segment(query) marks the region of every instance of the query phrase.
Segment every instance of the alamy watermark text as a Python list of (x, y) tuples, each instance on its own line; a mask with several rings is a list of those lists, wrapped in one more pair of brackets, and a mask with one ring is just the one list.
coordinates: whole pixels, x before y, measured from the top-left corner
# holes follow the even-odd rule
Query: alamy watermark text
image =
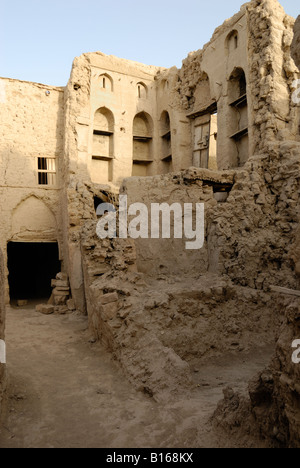
[(2, 340), (0, 340), (0, 364), (6, 364), (6, 346), (4, 341)]
[(126, 238), (139, 239), (172, 239), (186, 239), (186, 250), (198, 250), (203, 247), (205, 238), (205, 222), (204, 203), (187, 203), (183, 204), (177, 203), (170, 205), (166, 203), (151, 203), (151, 208), (142, 203), (134, 203), (128, 206), (128, 199), (126, 195), (120, 195), (119, 200), (119, 208), (118, 212), (112, 204), (105, 203), (98, 206), (97, 211), (97, 215), (101, 217), (97, 224), (96, 232), (100, 239), (113, 238), (128, 239)]
[(292, 84), (292, 88), (295, 89), (295, 90), (292, 95), (292, 100), (294, 104), (300, 105), (300, 79), (296, 79), (298, 80), (294, 80)]
[(298, 339), (299, 340), (294, 340), (292, 344), (292, 348), (295, 349), (296, 347), (296, 349), (292, 355), (292, 362), (295, 364), (300, 364), (300, 340)]

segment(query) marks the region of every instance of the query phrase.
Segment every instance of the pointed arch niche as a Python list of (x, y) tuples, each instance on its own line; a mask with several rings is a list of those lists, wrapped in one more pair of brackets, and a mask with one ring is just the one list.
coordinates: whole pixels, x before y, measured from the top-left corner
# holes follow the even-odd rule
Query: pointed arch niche
[(145, 176), (149, 175), (150, 167), (153, 162), (153, 121), (149, 114), (142, 112), (135, 116), (133, 123), (133, 165), (132, 176)]
[(20, 203), (15, 209), (12, 216), (11, 237), (11, 241), (16, 242), (57, 242), (57, 225), (55, 217), (53, 213), (41, 199), (33, 195), (31, 195)]
[(91, 176), (92, 182), (97, 183), (106, 183), (112, 180), (113, 175), (112, 172), (112, 161), (114, 157), (114, 118), (113, 114), (109, 109), (102, 107), (95, 112), (93, 128), (93, 142), (92, 153)]
[(230, 76), (228, 84), (228, 91), (230, 110), (230, 138), (232, 142), (232, 166), (242, 166), (247, 162), (249, 155), (248, 121), (248, 108), (247, 87), (246, 76), (244, 70), (238, 67), (233, 70)]

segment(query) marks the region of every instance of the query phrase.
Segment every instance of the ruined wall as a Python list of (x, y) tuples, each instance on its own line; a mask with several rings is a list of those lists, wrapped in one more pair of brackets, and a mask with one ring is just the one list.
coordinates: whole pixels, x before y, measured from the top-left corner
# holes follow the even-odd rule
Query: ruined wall
[[(292, 354), (296, 350), (292, 348), (292, 343), (300, 338), (299, 320), (300, 302), (298, 298), (290, 294), (279, 293), (277, 299), (284, 312), (284, 321), (280, 331), (276, 347), (275, 357), (270, 364), (269, 368), (257, 376), (250, 382), (249, 390), (251, 405), (251, 411), (262, 436), (270, 439), (275, 446), (299, 448), (300, 440), (299, 408), (300, 390), (298, 383), (300, 375), (300, 367), (292, 361)], [(300, 260), (299, 223), (299, 211), (297, 208), (297, 224), (295, 224), (294, 237), (290, 252), (290, 256), (295, 266), (294, 273), (297, 289), (299, 289), (300, 273), (299, 264)], [(299, 170), (300, 144), (290, 143), (284, 147), (285, 157), (294, 160), (298, 167), (296, 176), (287, 171), (290, 176), (288, 184), (293, 183), (295, 192), (299, 193)], [(299, 18), (295, 25), (295, 34), (292, 45), (292, 55), (298, 67), (300, 63), (298, 56), (299, 28)], [(299, 108), (295, 106), (291, 115), (295, 121), (292, 127), (298, 129), (297, 114), (300, 115)], [(281, 215), (285, 216), (284, 206)], [(299, 200), (296, 205), (299, 206)]]
[[(0, 251), (0, 340), (4, 340), (5, 338), (5, 318), (4, 291), (5, 293), (4, 286), (4, 269), (3, 258), (1, 250)], [(5, 376), (6, 378), (5, 371), (5, 364), (0, 364), (0, 415), (1, 413), (1, 406), (3, 393), (5, 389)]]
[[(272, 72), (262, 80), (267, 89), (262, 88), (260, 93), (256, 94), (258, 108), (263, 110), (257, 115), (258, 121), (263, 118), (256, 127), (256, 146), (271, 156), (269, 168), (265, 168), (265, 177), (269, 187), (276, 197), (277, 203), (274, 220), (274, 227), (278, 227), (277, 245), (281, 245), (280, 257), (281, 267), (290, 279), (290, 284), (294, 291), (278, 290), (275, 300), (284, 315), (283, 322), (277, 337), (275, 355), (268, 368), (252, 379), (249, 385), (249, 393), (250, 399), (245, 401), (237, 395), (225, 396), (225, 401), (221, 403), (216, 415), (217, 422), (231, 430), (238, 426), (246, 431), (255, 430), (272, 446), (298, 448), (300, 439), (299, 408), (300, 391), (298, 383), (300, 367), (292, 361), (292, 355), (295, 350), (292, 346), (294, 340), (298, 340), (300, 335), (299, 324), (299, 315), (300, 305), (298, 297), (300, 274), (299, 263), (300, 259), (299, 248), (299, 166), (300, 152), (298, 123), (299, 107), (292, 100), (291, 80), (296, 79), (295, 67), (290, 55), (290, 46), (292, 42), (292, 56), (298, 66), (297, 50), (299, 19), (295, 26), (295, 37), (291, 42), (290, 30), (293, 20), (285, 16), (282, 8), (275, 2), (252, 2), (251, 19), (257, 18), (251, 32), (261, 35), (259, 29), (263, 32), (265, 49), (260, 47), (259, 56), (266, 61), (260, 65), (268, 66), (267, 56), (271, 47), (276, 48), (281, 58), (284, 51), (284, 61), (278, 60), (277, 68), (275, 63), (271, 66)], [(277, 73), (279, 82), (285, 77), (285, 82), (277, 91), (277, 102), (274, 92), (273, 78)], [(260, 129), (267, 132), (268, 139), (262, 139), (259, 135)], [(285, 112), (285, 119), (280, 119), (278, 111)], [(268, 109), (270, 114), (263, 117)], [(288, 92), (289, 100), (285, 99)], [(282, 106), (276, 109), (281, 102)], [(265, 28), (267, 22), (269, 28)]]
[[(169, 398), (170, 392), (174, 395), (191, 386), (191, 376), (194, 364), (227, 351), (234, 353), (272, 342), (280, 313), (275, 306), (271, 311), (268, 305), (273, 295), (259, 293), (248, 288), (236, 287), (226, 279), (211, 275), (204, 276), (197, 280), (180, 276), (169, 277), (163, 274), (155, 280), (137, 271), (135, 246), (133, 240), (99, 240), (96, 235), (96, 222), (89, 222), (82, 228), (82, 251), (87, 302), (90, 329), (94, 337), (101, 340), (119, 361), (124, 371), (135, 387), (149, 394), (159, 401)], [(247, 307), (247, 316), (244, 312)]]
[[(268, 285), (279, 280), (283, 285), (284, 277), (261, 259), (268, 253), (266, 241), (272, 232), (266, 230), (266, 236), (255, 251), (255, 228), (241, 236), (241, 223), (245, 217), (244, 206), (245, 200), (241, 196), (244, 179), (250, 201), (249, 222), (252, 215), (259, 208), (251, 191), (252, 186), (249, 174), (243, 171), (242, 180), (236, 172), (218, 173), (197, 169), (191, 169), (182, 173), (143, 179), (135, 178), (124, 181), (123, 192), (127, 194), (129, 203), (142, 200), (148, 207), (154, 197), (154, 202), (160, 202), (163, 192), (165, 203), (185, 200), (191, 203), (205, 202), (206, 218), (206, 241), (203, 250), (187, 252), (181, 240), (158, 241), (149, 239), (123, 240), (99, 240), (96, 235), (96, 221), (84, 224), (81, 232), (85, 285), (90, 327), (95, 337), (101, 339), (115, 355), (134, 385), (159, 399), (163, 399), (171, 387), (174, 394), (181, 390), (190, 380), (190, 374), (194, 361), (199, 362), (227, 351), (233, 353), (274, 342), (274, 334), (280, 321), (281, 309), (277, 305), (274, 293), (268, 291)], [(214, 196), (212, 184), (230, 183), (234, 184), (227, 202), (219, 204)], [(240, 277), (226, 273), (222, 255), (235, 262), (236, 272), (240, 270)], [(233, 252), (242, 236), (244, 254), (238, 258)], [(264, 269), (261, 273), (265, 282), (261, 281), (257, 271), (261, 264)], [(243, 274), (249, 269), (249, 278)], [(260, 212), (261, 219), (265, 218), (265, 214)], [(216, 255), (218, 248), (223, 254)]]
[(293, 31), (294, 19), (285, 14), (283, 7), (276, 0), (257, 0), (250, 3), (248, 7), (249, 17), (249, 65), (250, 91), (252, 98), (251, 111), (254, 117), (253, 128), (253, 137), (251, 145), (251, 153), (257, 153), (271, 150), (274, 144), (287, 139), (291, 140), (296, 138), (298, 134), (298, 110), (291, 98), (292, 83), (297, 77), (297, 68), (291, 57), (290, 49), (293, 38)]
[[(8, 241), (29, 242), (58, 242), (62, 253), (62, 228), (60, 202), (60, 190), (63, 180), (60, 175), (63, 153), (63, 132), (64, 93), (62, 89), (36, 84), (0, 78), (0, 152), (1, 156), (0, 175), (0, 205), (2, 220), (0, 227), (0, 244), (4, 254), (4, 262), (7, 263), (6, 254), (6, 245)], [(45, 158), (55, 158), (56, 164), (57, 179), (55, 185), (39, 185), (38, 174), (38, 157)], [(8, 301), (8, 286), (6, 282), (6, 298)]]

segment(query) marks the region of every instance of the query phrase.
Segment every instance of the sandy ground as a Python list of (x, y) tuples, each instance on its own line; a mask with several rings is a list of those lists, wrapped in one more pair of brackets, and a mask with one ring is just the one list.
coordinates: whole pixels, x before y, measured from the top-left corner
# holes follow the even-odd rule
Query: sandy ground
[(247, 381), (269, 361), (272, 350), (266, 347), (245, 356), (225, 356), (206, 365), (198, 365), (195, 369), (195, 382), (190, 394), (164, 405), (156, 403), (149, 397), (136, 391), (128, 382), (117, 365), (99, 343), (91, 344), (87, 326), (87, 319), (75, 314), (64, 316), (44, 316), (29, 307), (23, 310), (11, 308), (7, 310), (7, 344), (9, 384), (6, 406), (0, 427), (0, 448), (177, 448), (216, 447), (227, 445), (237, 446), (236, 442), (221, 440), (211, 427), (209, 419), (222, 395), (222, 389), (229, 384), (239, 390), (245, 390)]

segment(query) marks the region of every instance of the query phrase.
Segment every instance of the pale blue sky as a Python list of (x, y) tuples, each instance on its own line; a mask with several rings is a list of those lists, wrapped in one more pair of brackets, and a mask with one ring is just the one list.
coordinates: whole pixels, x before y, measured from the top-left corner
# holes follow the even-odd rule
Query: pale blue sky
[[(120, 0), (0, 0), (0, 76), (44, 83), (63, 87), (67, 83), (74, 57), (86, 52), (99, 51), (152, 65), (170, 67), (174, 65), (180, 67), (182, 61), (190, 51), (199, 49), (209, 40), (215, 28), (239, 10), (243, 0)], [(296, 17), (300, 11), (299, 0), (282, 0), (281, 2), (288, 14)]]

